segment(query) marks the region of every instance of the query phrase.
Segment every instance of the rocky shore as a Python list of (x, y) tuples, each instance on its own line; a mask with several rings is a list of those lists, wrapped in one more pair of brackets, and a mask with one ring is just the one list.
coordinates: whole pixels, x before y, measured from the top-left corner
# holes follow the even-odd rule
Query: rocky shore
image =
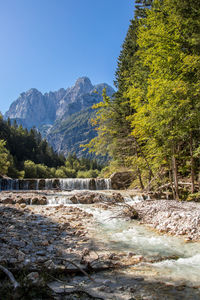
[(186, 241), (195, 241), (200, 240), (200, 203), (190, 202), (183, 202), (172, 200), (145, 200), (147, 201), (136, 202), (133, 206), (138, 213), (140, 221), (144, 224), (148, 224), (148, 225), (162, 233), (168, 233), (172, 235), (180, 236), (184, 236)]
[[(72, 205), (67, 207), (62, 204), (55, 206), (48, 206), (48, 197), (54, 193), (34, 192), (18, 193), (0, 192), (0, 264), (10, 270), (16, 277), (23, 289), (15, 293), (7, 277), (0, 270), (0, 298), (5, 299), (19, 299), (38, 299), (38, 295), (46, 299), (107, 299), (127, 300), (134, 299), (152, 300), (161, 299), (200, 299), (200, 287), (190, 287), (183, 284), (162, 282), (135, 275), (133, 269), (128, 276), (127, 269), (133, 266), (149, 261), (144, 257), (127, 251), (123, 252), (112, 252), (94, 236), (95, 220), (93, 214), (86, 212), (83, 208)], [(184, 235), (187, 240), (199, 240), (200, 207), (198, 203), (184, 203), (173, 201), (161, 200), (153, 201), (145, 200), (140, 202), (131, 202), (131, 205), (138, 214), (139, 222), (149, 225), (159, 231), (177, 235)], [(126, 205), (123, 201), (127, 196), (127, 192), (118, 193), (78, 192), (71, 196), (71, 201), (90, 204), (94, 207), (106, 210), (112, 209), (113, 206)], [(133, 191), (128, 194), (133, 196)], [(38, 205), (28, 205), (32, 203)]]

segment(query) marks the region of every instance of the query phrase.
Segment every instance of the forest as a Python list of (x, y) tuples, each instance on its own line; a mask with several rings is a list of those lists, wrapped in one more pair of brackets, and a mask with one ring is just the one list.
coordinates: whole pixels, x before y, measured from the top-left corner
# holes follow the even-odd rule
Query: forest
[(135, 14), (130, 24), (118, 61), (115, 84), (117, 91), (111, 99), (104, 90), (103, 101), (95, 106), (96, 116), (93, 120), (93, 124), (96, 128), (98, 135), (86, 147), (98, 154), (108, 153), (112, 159), (109, 166), (105, 171), (106, 176), (116, 170), (127, 168), (134, 171), (138, 178), (133, 185), (150, 190), (163, 186), (170, 187), (175, 199), (182, 199), (188, 191), (180, 190), (180, 182), (187, 182), (192, 195), (199, 190), (200, 156), (200, 146), (199, 142), (200, 136), (200, 8), (198, 0), (136, 0), (135, 5)]
[[(103, 93), (103, 101), (93, 106), (95, 112), (92, 123), (98, 134), (84, 147), (89, 149), (97, 155), (105, 155), (110, 158), (109, 165), (103, 169), (96, 160), (80, 159), (71, 153), (67, 159), (61, 154), (57, 154), (34, 128), (29, 131), (0, 117), (0, 164), (1, 173), (16, 178), (31, 177), (39, 178), (50, 177), (96, 177), (100, 175), (108, 178), (113, 172), (127, 169), (133, 171), (137, 178), (133, 183), (132, 187), (139, 187), (143, 190), (155, 190), (163, 186), (170, 189), (175, 199), (182, 199), (191, 194), (198, 193), (199, 188), (200, 160), (200, 146), (199, 142), (200, 134), (200, 9), (198, 0), (136, 0), (134, 14), (122, 47), (115, 76), (115, 85), (117, 90), (112, 97), (108, 97), (105, 89)], [(180, 181), (190, 187), (190, 191), (180, 188)]]
[(74, 178), (78, 177), (82, 178), (93, 177), (97, 177), (102, 167), (97, 161), (96, 159), (80, 158), (80, 159), (73, 153), (68, 154), (66, 159), (63, 154), (57, 154), (37, 130), (33, 128), (28, 130), (15, 122), (11, 124), (10, 120), (3, 120), (3, 116), (0, 116), (0, 175), (6, 175), (13, 178)]

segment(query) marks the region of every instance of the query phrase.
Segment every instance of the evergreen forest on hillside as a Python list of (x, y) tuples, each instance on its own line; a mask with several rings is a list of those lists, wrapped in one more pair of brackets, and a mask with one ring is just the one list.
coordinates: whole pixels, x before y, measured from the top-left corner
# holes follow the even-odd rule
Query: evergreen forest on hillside
[(117, 91), (112, 99), (104, 93), (102, 102), (93, 107), (98, 110), (92, 124), (96, 126), (98, 135), (86, 146), (98, 154), (108, 153), (112, 160), (105, 174), (109, 174), (116, 170), (127, 168), (134, 171), (138, 175), (134, 186), (139, 186), (143, 189), (157, 188), (161, 186), (170, 187), (174, 198), (179, 199), (184, 198), (184, 188), (181, 195), (179, 184), (181, 180), (188, 183), (191, 193), (198, 191), (198, 184), (200, 169), (200, 37), (200, 8), (198, 0), (137, 0), (135, 6), (135, 15), (130, 24), (118, 61), (115, 84)]
[(82, 178), (93, 177), (97, 177), (102, 167), (97, 162), (95, 159), (79, 158), (74, 154), (69, 154), (66, 159), (63, 154), (57, 154), (44, 138), (42, 139), (41, 135), (37, 130), (33, 128), (29, 130), (25, 129), (20, 125), (15, 122), (11, 124), (9, 118), (6, 122), (1, 115), (0, 118), (0, 175), (6, 175), (13, 178), (73, 178), (78, 177)]
[[(99, 175), (108, 177), (115, 171), (128, 169), (134, 172), (137, 178), (132, 186), (147, 190), (156, 189), (161, 186), (171, 189), (174, 199), (184, 199), (188, 189), (180, 191), (180, 182), (184, 182), (186, 187), (190, 187), (190, 194), (198, 193), (199, 185), (200, 163), (200, 58), (200, 9), (198, 0), (135, 0), (135, 15), (131, 21), (118, 61), (118, 65), (115, 76), (115, 85), (117, 90), (112, 98), (103, 91), (103, 100), (93, 106), (95, 113), (91, 124), (96, 128), (97, 134), (88, 144), (82, 146), (89, 149), (97, 155), (104, 155), (111, 158), (109, 165), (100, 172), (101, 168), (95, 160), (89, 160), (85, 158), (78, 159), (75, 155), (70, 154), (67, 159), (61, 154), (57, 154), (53, 150), (35, 129), (28, 130), (0, 118), (0, 169), (2, 174), (17, 178), (30, 177), (95, 177)], [(65, 127), (70, 124), (62, 123)]]

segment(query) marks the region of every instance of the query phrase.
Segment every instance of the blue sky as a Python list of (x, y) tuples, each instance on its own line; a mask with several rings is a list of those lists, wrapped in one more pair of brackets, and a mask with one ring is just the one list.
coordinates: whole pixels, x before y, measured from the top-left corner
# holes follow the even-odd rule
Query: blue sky
[(12, 102), (17, 99), (20, 93), (31, 88), (36, 88), (42, 92), (54, 91), (62, 87), (66, 88), (74, 84), (77, 78), (83, 76), (88, 76), (94, 84), (104, 82), (113, 85), (114, 76), (118, 58), (122, 44), (127, 32), (130, 20), (133, 16), (134, 0), (0, 0), (0, 110), (3, 114), (7, 110)]

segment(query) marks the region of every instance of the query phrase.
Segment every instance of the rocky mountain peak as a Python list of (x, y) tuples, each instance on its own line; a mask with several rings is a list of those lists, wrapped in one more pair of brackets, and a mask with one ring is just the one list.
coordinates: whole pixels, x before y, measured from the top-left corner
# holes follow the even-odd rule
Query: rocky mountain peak
[[(21, 93), (18, 99), (12, 103), (8, 111), (5, 115), (5, 118), (15, 119), (20, 124), (29, 129), (34, 126), (40, 130), (43, 136), (45, 136), (56, 151), (62, 151), (66, 154), (71, 151), (76, 151), (77, 153), (81, 151), (78, 146), (96, 134), (92, 130), (89, 120), (92, 112), (91, 107), (102, 100), (102, 94), (103, 88), (106, 88), (107, 94), (110, 97), (114, 92), (112, 87), (104, 83), (93, 85), (88, 77), (79, 77), (73, 86), (66, 89), (62, 88), (56, 91), (50, 92), (43, 94), (35, 88), (32, 88), (25, 92)], [(71, 130), (67, 134), (65, 124), (68, 124), (67, 128)], [(94, 93), (95, 90), (98, 93)], [(56, 135), (53, 133), (57, 132)]]
[(32, 88), (27, 91), (28, 92), (23, 93), (22, 92), (23, 96), (27, 97), (32, 96), (33, 97), (38, 96), (42, 96), (42, 93), (35, 88)]
[(89, 93), (93, 88), (93, 86), (89, 78), (87, 77), (81, 77), (79, 78), (78, 78), (74, 86), (70, 89), (70, 93), (73, 95), (73, 98), (79, 96), (77, 95), (85, 94)]
[(82, 87), (86, 89), (88, 88), (89, 89), (93, 88), (93, 86), (89, 78), (87, 77), (81, 77), (77, 79), (75, 85), (75, 87)]

